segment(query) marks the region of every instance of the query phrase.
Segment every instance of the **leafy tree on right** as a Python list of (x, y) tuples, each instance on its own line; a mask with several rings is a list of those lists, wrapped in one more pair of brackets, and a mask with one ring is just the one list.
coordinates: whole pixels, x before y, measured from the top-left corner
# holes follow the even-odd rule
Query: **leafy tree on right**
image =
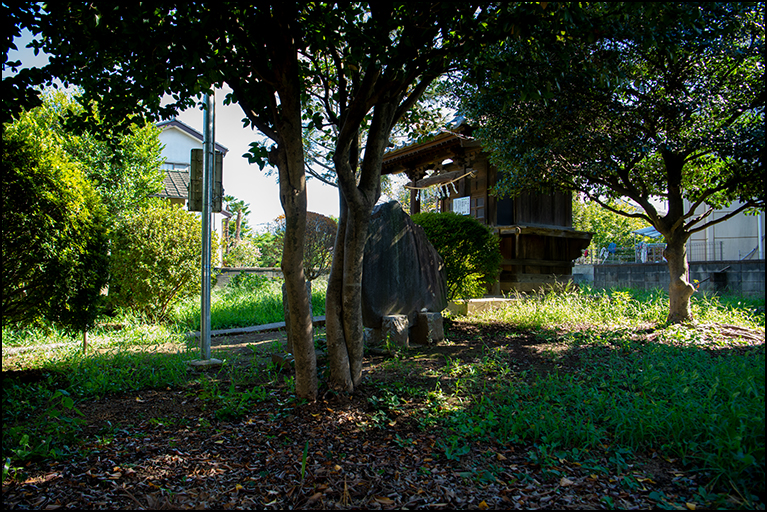
[[(690, 299), (695, 289), (686, 278), (688, 269), (685, 245), (690, 235), (742, 212), (764, 207), (765, 78), (764, 61), (764, 3), (594, 3), (581, 8), (570, 4), (541, 3), (529, 23), (510, 26), (511, 36), (473, 61), (462, 83), (455, 88), (462, 98), (461, 109), (479, 127), (478, 135), (498, 166), (509, 171), (497, 191), (512, 196), (515, 191), (533, 188), (558, 188), (577, 191), (615, 213), (646, 220), (665, 236), (670, 280), (669, 323), (692, 321)], [(611, 208), (611, 200), (628, 196), (643, 209), (632, 214)], [(715, 219), (709, 213), (737, 200), (742, 204), (729, 214)], [(665, 213), (657, 206), (659, 199), (668, 205)], [(703, 206), (704, 214), (694, 213)]]

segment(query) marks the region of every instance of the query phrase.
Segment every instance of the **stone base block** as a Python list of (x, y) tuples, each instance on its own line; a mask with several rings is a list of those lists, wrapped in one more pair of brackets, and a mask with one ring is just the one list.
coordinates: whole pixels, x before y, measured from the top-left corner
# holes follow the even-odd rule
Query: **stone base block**
[(380, 346), (385, 345), (388, 341), (398, 347), (407, 348), (409, 345), (409, 323), (407, 315), (391, 315), (382, 317), (382, 327), (379, 329), (366, 329), (365, 342), (372, 346)]
[(412, 328), (410, 334), (412, 343), (427, 345), (437, 344), (444, 339), (443, 319), (440, 312), (419, 312), (416, 323)]

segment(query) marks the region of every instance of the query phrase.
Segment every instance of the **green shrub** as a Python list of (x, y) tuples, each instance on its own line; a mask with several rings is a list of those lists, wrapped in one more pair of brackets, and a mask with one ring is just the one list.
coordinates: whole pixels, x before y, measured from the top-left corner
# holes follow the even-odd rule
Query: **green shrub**
[(414, 222), (423, 227), (429, 240), (445, 261), (447, 276), (448, 299), (462, 299), (483, 296), (486, 292), (487, 287), (497, 280), (500, 267), (501, 257), (498, 239), (489, 228), (472, 217), (458, 215), (451, 212), (443, 213), (419, 213), (411, 217)]
[(100, 290), (106, 284), (108, 249), (104, 207), (100, 198), (81, 170), (81, 166), (70, 158), (62, 148), (59, 137), (51, 130), (43, 111), (21, 113), (19, 120), (3, 126), (2, 155), (2, 252), (3, 268), (2, 303), (4, 322), (32, 323), (43, 317), (69, 330), (80, 331), (92, 326), (100, 311)]
[[(129, 309), (155, 320), (164, 319), (172, 304), (184, 297), (200, 291), (201, 234), (200, 220), (194, 215), (166, 201), (159, 199), (125, 217), (116, 228), (112, 242), (110, 297), (112, 305)], [(214, 239), (212, 253), (216, 251)]]

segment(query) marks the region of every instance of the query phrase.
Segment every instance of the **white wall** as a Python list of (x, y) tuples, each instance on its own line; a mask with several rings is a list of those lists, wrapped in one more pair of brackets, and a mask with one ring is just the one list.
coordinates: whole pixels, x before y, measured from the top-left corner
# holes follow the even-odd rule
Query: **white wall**
[[(202, 142), (181, 130), (176, 127), (165, 127), (158, 137), (164, 146), (161, 153), (167, 163), (182, 164), (190, 165), (192, 149), (202, 149)], [(223, 216), (219, 213), (213, 213), (211, 221), (213, 230), (221, 235), (222, 223)], [(185, 207), (189, 206), (185, 201)], [(198, 216), (202, 214), (197, 213)]]
[[(688, 244), (688, 257), (689, 261), (714, 260), (740, 260), (756, 248), (757, 252), (748, 259), (764, 259), (763, 241), (760, 247), (759, 238), (764, 236), (765, 220), (764, 210), (758, 216), (746, 215), (742, 212), (730, 219), (713, 225), (692, 235)], [(730, 207), (712, 212), (710, 217), (714, 219), (721, 218), (738, 208), (743, 203), (735, 202)], [(704, 208), (700, 207), (696, 213), (704, 213)], [(706, 256), (703, 257), (702, 251), (705, 246)]]
[(192, 149), (202, 148), (202, 143), (195, 138), (175, 127), (169, 127), (164, 129), (159, 136), (161, 143), (165, 145), (162, 151), (162, 156), (165, 157), (166, 162), (173, 163), (183, 163), (188, 165), (190, 162), (190, 154)]

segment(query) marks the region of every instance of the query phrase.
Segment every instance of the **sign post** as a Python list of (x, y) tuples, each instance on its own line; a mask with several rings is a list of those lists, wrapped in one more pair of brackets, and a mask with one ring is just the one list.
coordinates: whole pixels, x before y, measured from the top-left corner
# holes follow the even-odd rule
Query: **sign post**
[(210, 309), (211, 275), (211, 220), (212, 210), (213, 180), (215, 164), (215, 133), (214, 129), (215, 119), (215, 94), (205, 94), (206, 108), (204, 112), (203, 143), (204, 159), (202, 201), (202, 238), (201, 291), (201, 317), (200, 332), (201, 358), (206, 361), (211, 359), (211, 339), (210, 328), (211, 324)]

